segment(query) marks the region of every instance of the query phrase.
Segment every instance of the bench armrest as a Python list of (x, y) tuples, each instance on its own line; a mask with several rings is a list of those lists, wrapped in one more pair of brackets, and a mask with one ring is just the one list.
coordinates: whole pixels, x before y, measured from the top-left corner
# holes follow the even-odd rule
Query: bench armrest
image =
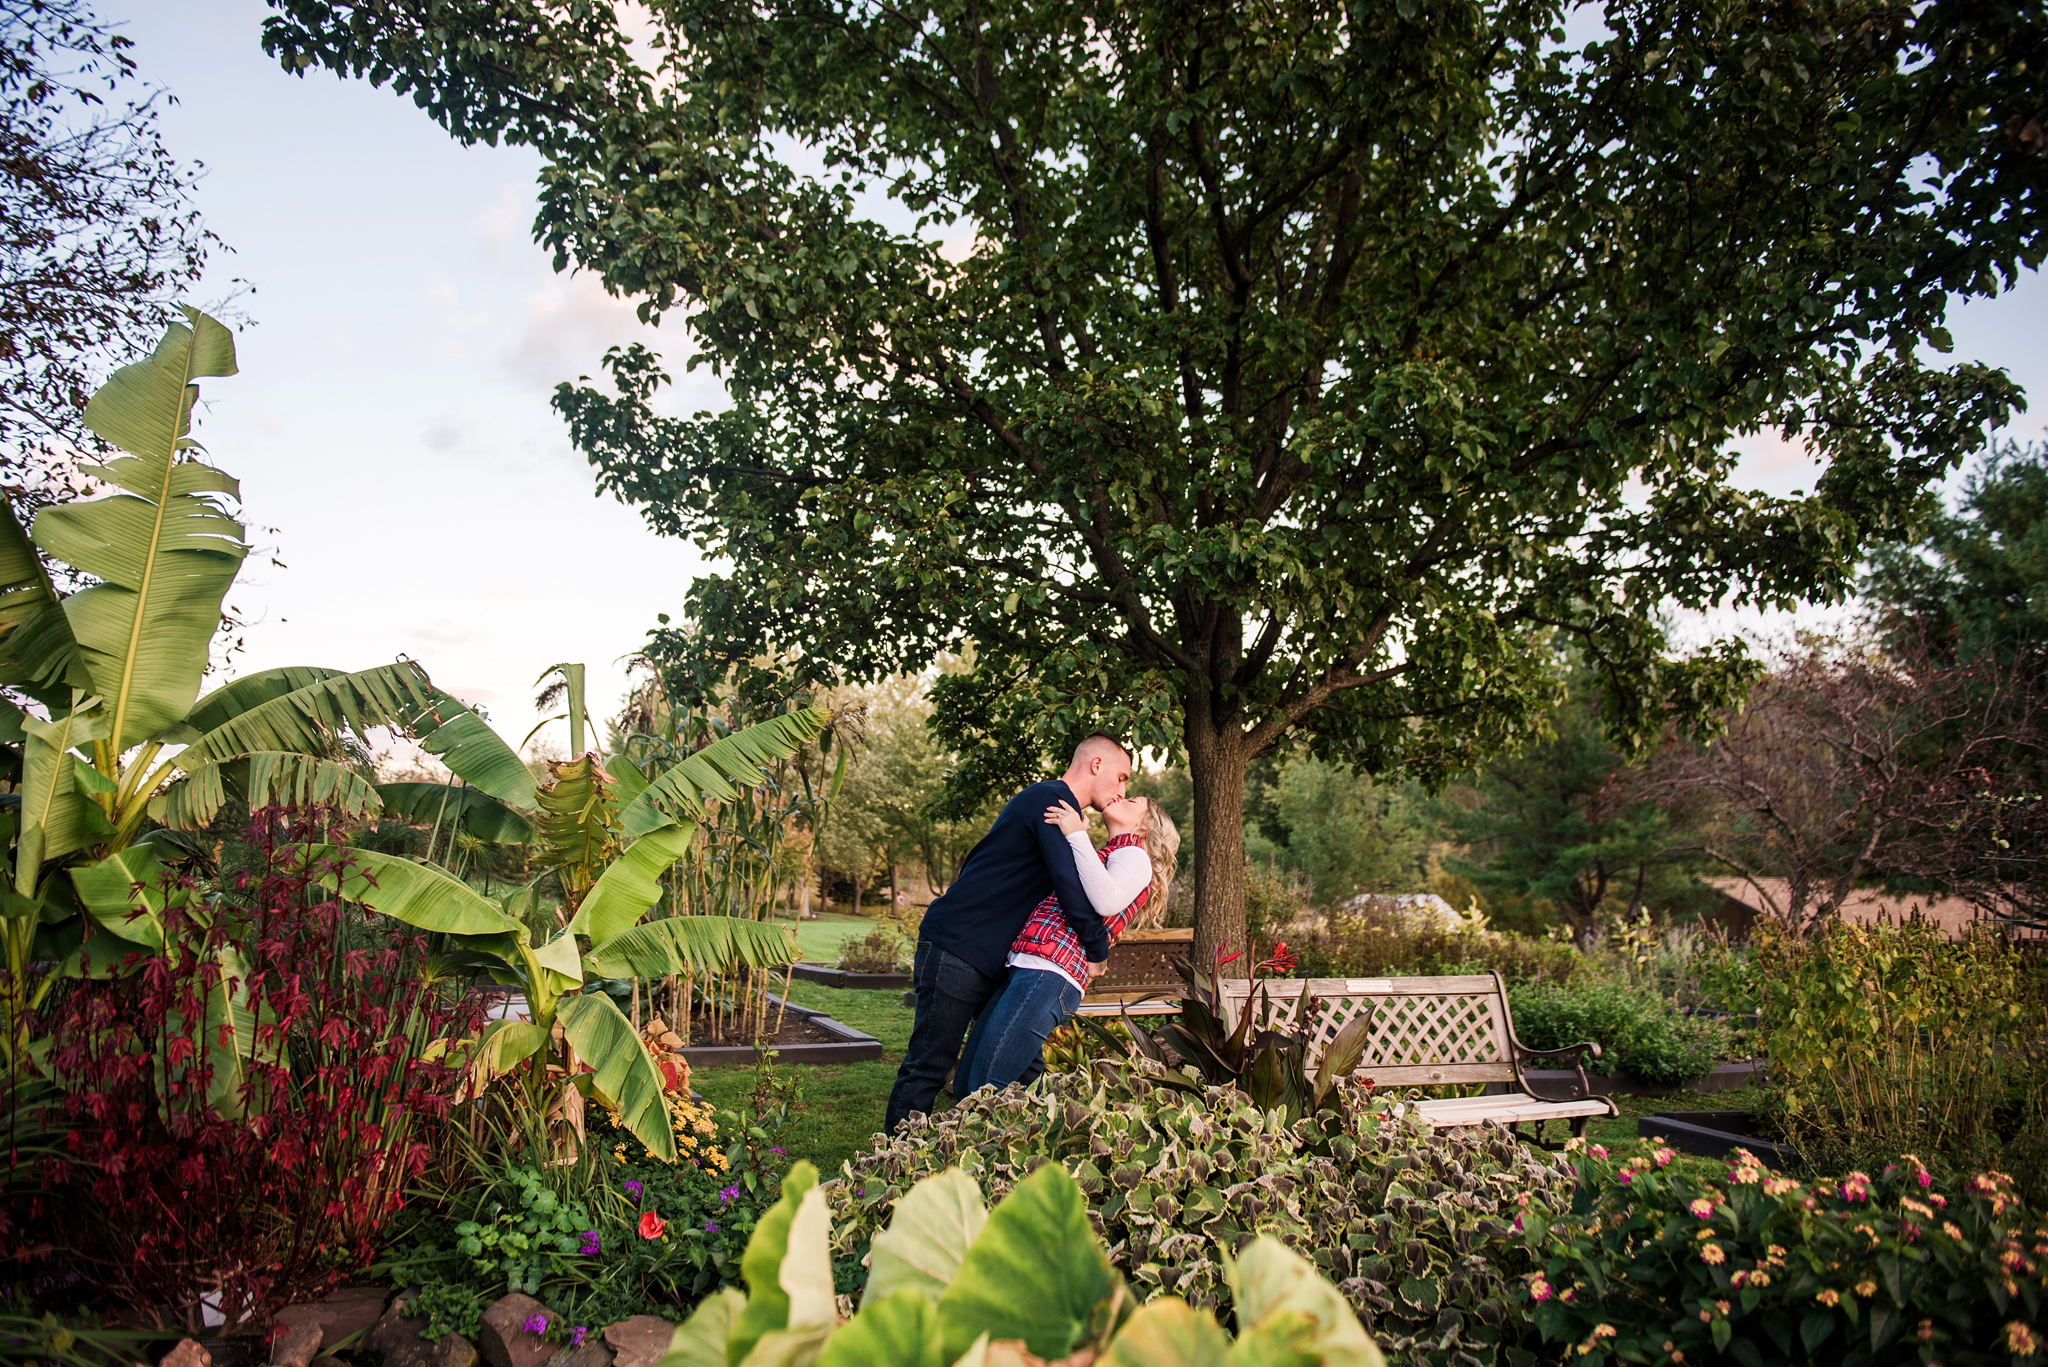
[[(1602, 1047), (1596, 1042), (1584, 1042), (1552, 1050), (1533, 1050), (1513, 1039), (1516, 1055), (1515, 1069), (1518, 1080), (1527, 1093), (1540, 1099), (1563, 1100), (1581, 1100), (1596, 1097), (1585, 1069), (1585, 1058), (1589, 1055), (1596, 1059), (1602, 1056)], [(1532, 1080), (1523, 1077), (1524, 1063), (1536, 1060), (1556, 1060), (1569, 1066), (1576, 1073), (1576, 1085), (1566, 1097), (1544, 1097)]]

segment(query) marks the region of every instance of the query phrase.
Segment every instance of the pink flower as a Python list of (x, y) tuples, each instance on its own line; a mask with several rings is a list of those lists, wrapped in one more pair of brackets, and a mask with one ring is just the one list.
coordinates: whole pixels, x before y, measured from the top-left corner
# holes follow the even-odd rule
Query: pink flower
[(1538, 1275), (1533, 1278), (1530, 1284), (1530, 1294), (1532, 1300), (1539, 1302), (1549, 1299), (1553, 1293), (1552, 1287), (1542, 1276)]
[(1608, 1156), (1608, 1152), (1602, 1145), (1594, 1144), (1588, 1151), (1594, 1159), (1605, 1160)]
[(1667, 1147), (1660, 1147), (1653, 1152), (1653, 1157), (1660, 1168), (1668, 1165), (1675, 1156), (1675, 1152)]
[(1713, 1202), (1702, 1198), (1691, 1201), (1688, 1208), (1693, 1215), (1701, 1219), (1708, 1219), (1712, 1217), (1714, 1210)]
[(1633, 1169), (1623, 1169), (1617, 1175), (1618, 1179), (1622, 1185), (1626, 1186), (1631, 1185), (1634, 1174)]

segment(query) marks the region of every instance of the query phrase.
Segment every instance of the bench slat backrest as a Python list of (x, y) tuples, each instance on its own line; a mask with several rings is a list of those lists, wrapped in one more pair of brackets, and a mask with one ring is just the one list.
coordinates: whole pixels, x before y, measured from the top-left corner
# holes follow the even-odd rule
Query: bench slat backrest
[[(1361, 1011), (1376, 1006), (1364, 1055), (1357, 1072), (1382, 1087), (1516, 1081), (1515, 1061), (1509, 1043), (1508, 1015), (1499, 980), (1493, 974), (1432, 977), (1324, 979), (1305, 980), (1310, 994), (1324, 1002), (1312, 1048), (1313, 1058)], [(1272, 980), (1265, 985), (1271, 1021), (1277, 1027), (1291, 1024), (1299, 1007), (1304, 980)], [(1255, 986), (1247, 980), (1226, 980), (1222, 986), (1233, 1025)]]

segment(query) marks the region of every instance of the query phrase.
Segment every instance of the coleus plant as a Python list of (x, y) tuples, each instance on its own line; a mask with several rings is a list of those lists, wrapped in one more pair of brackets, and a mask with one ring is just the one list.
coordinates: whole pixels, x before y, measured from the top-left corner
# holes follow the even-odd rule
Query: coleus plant
[(989, 1212), (974, 1178), (957, 1167), (927, 1178), (906, 1193), (868, 1253), (869, 1275), (858, 1308), (849, 1318), (840, 1315), (831, 1265), (829, 1202), (811, 1164), (801, 1161), (785, 1177), (781, 1199), (758, 1223), (742, 1262), (748, 1293), (728, 1288), (707, 1299), (676, 1333), (660, 1367), (1041, 1367), (1055, 1361), (1104, 1367), (1263, 1367), (1268, 1364), (1382, 1367), (1383, 1359), (1345, 1299), (1313, 1266), (1268, 1235), (1254, 1238), (1228, 1265), (1239, 1332), (1234, 1339), (1210, 1313), (1169, 1295), (1140, 1304), (1115, 1271), (1090, 1224), (1082, 1191), (1060, 1163), (1044, 1163)]

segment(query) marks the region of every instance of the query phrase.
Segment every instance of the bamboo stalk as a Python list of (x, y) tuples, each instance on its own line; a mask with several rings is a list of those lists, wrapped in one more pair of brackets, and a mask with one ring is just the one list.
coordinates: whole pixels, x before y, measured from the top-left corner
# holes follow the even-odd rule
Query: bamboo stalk
[(782, 988), (781, 1007), (778, 1011), (775, 1030), (775, 1035), (779, 1038), (788, 1004), (789, 985), (793, 974), (794, 962), (786, 967), (784, 982)]

